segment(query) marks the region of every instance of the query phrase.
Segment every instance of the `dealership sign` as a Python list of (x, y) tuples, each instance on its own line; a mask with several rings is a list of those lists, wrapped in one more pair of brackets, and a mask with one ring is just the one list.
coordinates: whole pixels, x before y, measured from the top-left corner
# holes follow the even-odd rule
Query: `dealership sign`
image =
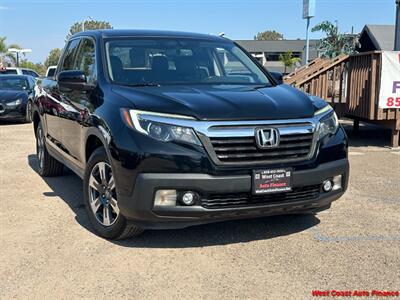
[(382, 58), (381, 81), (379, 99), (379, 108), (400, 108), (400, 51), (384, 51), (382, 54)]

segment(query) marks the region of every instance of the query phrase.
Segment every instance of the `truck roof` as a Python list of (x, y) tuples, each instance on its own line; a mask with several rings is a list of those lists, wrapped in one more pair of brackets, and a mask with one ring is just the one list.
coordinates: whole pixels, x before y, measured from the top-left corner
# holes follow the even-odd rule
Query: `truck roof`
[(92, 36), (105, 38), (112, 37), (162, 37), (183, 38), (202, 39), (218, 41), (223, 42), (230, 41), (226, 38), (210, 34), (206, 34), (187, 32), (176, 31), (154, 30), (125, 29), (100, 29), (98, 30), (90, 30), (77, 33), (72, 37), (85, 36)]

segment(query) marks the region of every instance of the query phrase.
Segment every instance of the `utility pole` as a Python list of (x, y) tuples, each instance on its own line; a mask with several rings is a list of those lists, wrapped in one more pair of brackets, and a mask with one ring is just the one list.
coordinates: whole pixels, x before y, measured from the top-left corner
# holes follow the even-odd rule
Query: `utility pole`
[(309, 32), (310, 18), (307, 18), (306, 33), (306, 40), (305, 57), (305, 63), (307, 64), (309, 60)]
[(307, 19), (306, 32), (306, 37), (305, 56), (305, 63), (307, 64), (309, 60), (309, 33), (310, 19), (315, 16), (315, 6), (316, 0), (303, 0), (303, 19)]
[(397, 11), (396, 9), (395, 32), (395, 41), (394, 50), (399, 51), (400, 51), (400, 0), (396, 0), (396, 5)]

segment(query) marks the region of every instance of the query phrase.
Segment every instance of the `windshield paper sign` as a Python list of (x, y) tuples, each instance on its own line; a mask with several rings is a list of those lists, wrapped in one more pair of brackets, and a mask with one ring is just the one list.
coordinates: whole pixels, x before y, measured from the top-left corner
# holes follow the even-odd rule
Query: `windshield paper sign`
[(382, 72), (380, 89), (379, 102), (379, 108), (400, 108), (400, 51), (386, 51), (382, 53)]

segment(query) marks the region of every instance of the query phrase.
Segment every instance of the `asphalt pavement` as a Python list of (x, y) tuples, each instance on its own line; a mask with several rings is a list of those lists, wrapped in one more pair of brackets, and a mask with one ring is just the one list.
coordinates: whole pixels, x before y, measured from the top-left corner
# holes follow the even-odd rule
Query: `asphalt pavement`
[(400, 150), (389, 148), (390, 132), (362, 125), (360, 135), (354, 136), (349, 125), (351, 173), (348, 192), (327, 211), (314, 216), (283, 216), (219, 223), (178, 230), (148, 231), (139, 237), (123, 241), (113, 242), (97, 237), (92, 231), (82, 203), (82, 181), (69, 170), (62, 177), (42, 178), (38, 175), (32, 124), (2, 124), (0, 131), (0, 299), (82, 298), (93, 299), (143, 299), (147, 298), (222, 299), (242, 298), (253, 299), (313, 299), (312, 291), (370, 291), (375, 290), (400, 291)]

